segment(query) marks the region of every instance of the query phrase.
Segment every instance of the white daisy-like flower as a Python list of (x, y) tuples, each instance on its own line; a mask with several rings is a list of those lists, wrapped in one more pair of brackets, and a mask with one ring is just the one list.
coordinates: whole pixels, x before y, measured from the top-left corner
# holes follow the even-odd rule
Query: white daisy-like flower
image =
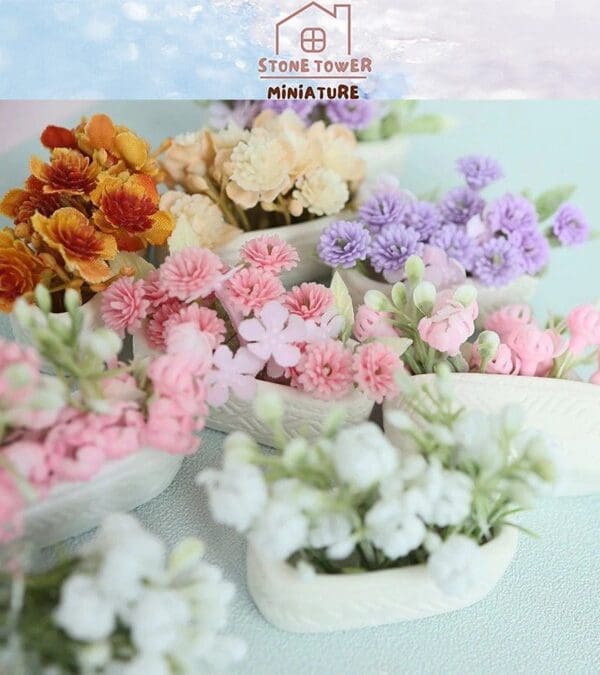
[(350, 196), (347, 184), (335, 171), (325, 168), (318, 168), (297, 180), (296, 187), (292, 195), (294, 199), (311, 213), (318, 216), (333, 215), (343, 209)]
[(462, 595), (472, 589), (482, 573), (484, 564), (483, 557), (479, 546), (471, 539), (463, 535), (452, 535), (437, 548), (430, 556), (427, 562), (427, 567), (430, 574), (443, 591), (452, 595)]

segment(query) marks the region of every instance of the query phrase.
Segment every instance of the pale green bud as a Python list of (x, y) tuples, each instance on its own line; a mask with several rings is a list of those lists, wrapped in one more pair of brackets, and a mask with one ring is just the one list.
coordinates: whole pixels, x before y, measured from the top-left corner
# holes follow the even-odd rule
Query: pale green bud
[(236, 465), (249, 463), (253, 460), (256, 448), (255, 440), (246, 433), (241, 431), (234, 431), (227, 436), (223, 444), (224, 454), (224, 467), (228, 467)]
[(282, 400), (278, 394), (273, 392), (264, 392), (257, 397), (254, 404), (254, 410), (259, 419), (267, 424), (275, 424), (281, 421), (284, 413)]
[(284, 466), (289, 469), (293, 469), (299, 463), (304, 459), (306, 459), (309, 449), (307, 441), (304, 438), (298, 437), (289, 441), (284, 448), (282, 458)]
[(413, 301), (416, 307), (424, 314), (428, 315), (433, 308), (437, 294), (436, 289), (433, 283), (426, 281), (421, 281), (415, 288), (413, 294)]
[(408, 431), (414, 429), (414, 422), (406, 412), (402, 410), (397, 409), (386, 411), (385, 418), (385, 422), (390, 424), (399, 431)]
[(75, 312), (80, 307), (81, 301), (80, 295), (74, 288), (70, 288), (65, 291), (64, 296), (64, 304), (68, 312), (71, 313)]
[(371, 309), (375, 311), (388, 311), (393, 308), (385, 294), (380, 291), (372, 289), (367, 292), (364, 297), (364, 303)]
[(13, 307), (13, 312), (18, 322), (23, 328), (28, 328), (33, 318), (32, 306), (23, 298), (19, 298), (15, 303)]
[(465, 307), (467, 307), (477, 300), (477, 290), (473, 285), (469, 284), (465, 284), (458, 287), (455, 291), (453, 295), (454, 299), (461, 303)]
[(405, 263), (405, 273), (410, 284), (414, 287), (422, 281), (425, 270), (425, 266), (423, 261), (418, 255), (411, 255)]
[(44, 313), (50, 313), (52, 306), (52, 302), (50, 294), (47, 288), (42, 284), (38, 284), (35, 289), (35, 299), (38, 306)]
[(181, 574), (185, 575), (186, 573), (193, 572), (197, 567), (204, 555), (206, 550), (204, 543), (199, 539), (195, 537), (187, 537), (180, 541), (170, 553), (168, 561), (168, 570), (171, 576), (175, 577)]
[(122, 341), (115, 332), (107, 328), (100, 328), (91, 332), (83, 334), (81, 338), (81, 346), (90, 352), (103, 362), (107, 362), (118, 355), (122, 347)]
[(406, 303), (407, 297), (407, 292), (405, 286), (402, 282), (398, 282), (393, 285), (392, 289), (391, 294), (392, 301), (396, 307), (400, 309), (403, 308)]

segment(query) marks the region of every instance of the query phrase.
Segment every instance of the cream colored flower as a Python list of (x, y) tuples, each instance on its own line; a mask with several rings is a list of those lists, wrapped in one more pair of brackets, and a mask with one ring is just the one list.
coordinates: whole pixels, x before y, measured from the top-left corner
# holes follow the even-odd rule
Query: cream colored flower
[[(349, 198), (349, 192), (347, 184), (336, 172), (326, 168), (318, 168), (297, 181), (296, 188), (293, 192), (293, 200), (299, 203), (311, 213), (318, 216), (331, 215), (339, 212), (345, 205)], [(294, 205), (291, 210), (295, 210)]]
[(278, 136), (261, 127), (253, 128), (248, 138), (238, 143), (233, 150), (226, 170), (230, 175), (230, 181), (227, 185), (227, 195), (236, 203), (246, 209), (252, 208), (260, 201), (273, 202), (279, 194), (287, 192), (293, 184), (290, 175), (293, 164), (293, 154), (287, 145)]
[(161, 163), (166, 175), (165, 182), (171, 187), (179, 184), (189, 192), (194, 193), (205, 191), (207, 186), (206, 179), (210, 166), (214, 163), (215, 151), (208, 131), (200, 131), (180, 135), (175, 137), (170, 146), (163, 155)]
[(335, 172), (344, 180), (354, 182), (362, 180), (365, 174), (365, 162), (356, 153), (356, 139), (352, 131), (343, 125), (333, 124), (326, 127), (323, 122), (315, 122), (309, 130), (309, 136), (318, 144), (319, 152), (318, 160), (320, 165)]
[(170, 252), (178, 251), (186, 248), (195, 247), (217, 249), (235, 238), (241, 231), (236, 227), (226, 223), (220, 210), (207, 196), (198, 194), (191, 195), (176, 191), (169, 191), (161, 196), (160, 208), (170, 213), (175, 221), (175, 227), (167, 242)]

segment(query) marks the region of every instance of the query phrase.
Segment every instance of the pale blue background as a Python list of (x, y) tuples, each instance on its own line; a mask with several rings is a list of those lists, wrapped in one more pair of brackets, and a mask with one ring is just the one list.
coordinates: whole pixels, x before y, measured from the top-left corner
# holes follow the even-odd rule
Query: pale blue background
[[(167, 492), (138, 510), (144, 522), (172, 542), (186, 534), (198, 534), (207, 541), (211, 559), (222, 566), (227, 577), (238, 586), (229, 629), (248, 641), (249, 657), (235, 672), (256, 674), (375, 675), (410, 673), (600, 673), (600, 497), (545, 499), (522, 523), (539, 534), (540, 539), (521, 538), (516, 558), (495, 591), (480, 604), (453, 614), (400, 625), (326, 636), (293, 636), (275, 630), (259, 616), (245, 590), (243, 541), (236, 534), (212, 523), (203, 494), (194, 486), (193, 477), (202, 467), (218, 464), (222, 434), (205, 431), (200, 452), (185, 461), (183, 469)], [(575, 199), (599, 230), (598, 161), (600, 154), (600, 103), (551, 102), (471, 103), (432, 103), (423, 104), (423, 109), (453, 115), (457, 125), (443, 136), (413, 138), (401, 170), (402, 185), (418, 193), (439, 184), (444, 188), (454, 185), (453, 161), (460, 153), (483, 152), (495, 155), (503, 162), (508, 178), (500, 189), (519, 189), (526, 186), (537, 192), (562, 181), (580, 185)], [(584, 247), (554, 251), (550, 273), (542, 281), (536, 302), (539, 312), (551, 307), (556, 311), (566, 311), (572, 304), (600, 297), (600, 242)], [(105, 103), (96, 106), (158, 143), (167, 134), (195, 128), (201, 119), (202, 109), (192, 103)], [(0, 156), (0, 192), (20, 183), (26, 174), (27, 155), (39, 149), (34, 139)], [(0, 322), (0, 333), (7, 334), (6, 321)]]

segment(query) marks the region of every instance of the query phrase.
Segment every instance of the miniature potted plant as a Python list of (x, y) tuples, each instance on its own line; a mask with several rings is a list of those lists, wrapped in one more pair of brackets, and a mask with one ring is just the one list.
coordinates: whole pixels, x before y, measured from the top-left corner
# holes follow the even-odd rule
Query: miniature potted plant
[[(220, 671), (243, 658), (247, 647), (240, 639), (223, 634), (230, 603), (235, 590), (232, 584), (223, 579), (221, 569), (203, 560), (204, 544), (194, 537), (183, 539), (169, 552), (163, 541), (143, 528), (133, 516), (113, 513), (104, 520), (95, 538), (77, 555), (69, 555), (42, 572), (27, 572), (23, 578), (18, 606), (8, 607), (0, 600), (0, 615), (4, 621), (12, 619), (13, 633), (0, 642), (0, 659), (8, 672), (14, 675), (52, 672), (64, 674), (113, 673), (161, 673), (167, 675), (193, 675), (200, 672)], [(12, 569), (0, 569), (1, 582), (12, 574)]]
[[(170, 484), (184, 456), (195, 451), (199, 442), (194, 433), (202, 428), (206, 411), (204, 379), (211, 366), (212, 352), (193, 324), (182, 324), (171, 335), (165, 354), (144, 363), (123, 364), (116, 361), (122, 342), (109, 328), (84, 329), (85, 318), (75, 289), (68, 289), (64, 295), (68, 319), (56, 322), (51, 312), (51, 294), (40, 284), (35, 291), (39, 307), (29, 305), (23, 298), (16, 302), (15, 313), (31, 336), (36, 349), (13, 342), (0, 341), (0, 495), (3, 506), (3, 521), (8, 521), (8, 512), (23, 513), (27, 534), (42, 546), (91, 529), (109, 511), (133, 508), (157, 495)], [(54, 376), (39, 372), (43, 358), (54, 367)], [(29, 483), (25, 501), (18, 487)]]
[(358, 141), (357, 153), (365, 160), (367, 175), (372, 177), (382, 172), (397, 171), (405, 153), (407, 140), (410, 135), (425, 133), (439, 133), (449, 126), (449, 120), (441, 115), (431, 114), (417, 114), (417, 100), (379, 101), (361, 99), (357, 100), (333, 100), (326, 103), (310, 100), (222, 101), (210, 104), (209, 121), (214, 128), (221, 129), (232, 123), (243, 128), (250, 128), (255, 118), (266, 108), (280, 112), (291, 109), (308, 124), (321, 120), (327, 124), (342, 124), (353, 131)]
[(352, 337), (354, 314), (351, 301), (343, 283), (336, 275), (330, 288), (314, 282), (301, 284), (286, 292), (281, 280), (282, 273), (293, 269), (299, 257), (295, 249), (277, 236), (265, 235), (248, 241), (242, 248), (239, 262), (231, 269), (214, 253), (206, 249), (191, 248), (171, 254), (160, 267), (142, 282), (123, 277), (103, 293), (102, 312), (104, 322), (116, 331), (133, 333), (136, 356), (163, 351), (170, 332), (181, 323), (192, 322), (205, 334), (213, 350), (213, 366), (208, 375), (208, 398), (211, 408), (207, 423), (211, 428), (226, 431), (244, 427), (263, 443), (271, 443), (270, 430), (254, 415), (251, 401), (258, 392), (278, 392), (288, 403), (287, 435), (304, 430), (317, 434), (322, 419), (334, 405), (344, 404), (349, 422), (368, 418), (374, 403), (396, 393), (394, 371), (401, 366), (400, 355), (408, 342), (396, 336), (386, 343), (373, 341), (360, 344)]
[[(89, 325), (98, 326), (98, 303), (94, 296), (122, 273), (132, 274), (144, 265), (142, 258), (131, 253), (141, 251), (149, 244), (164, 244), (173, 227), (172, 217), (160, 208), (156, 184), (160, 174), (159, 166), (147, 142), (125, 126), (114, 124), (107, 115), (97, 114), (72, 129), (49, 126), (42, 133), (41, 142), (51, 153), (47, 163), (35, 156), (30, 159), (30, 174), (23, 187), (11, 190), (0, 200), (0, 213), (14, 221), (14, 227), (0, 230), (0, 310), (10, 312), (16, 299), (22, 296), (31, 301), (36, 284), (43, 283), (50, 292), (53, 314), (65, 316), (64, 294), (67, 289), (74, 289), (80, 293)], [(21, 341), (29, 340), (17, 323), (13, 323), (15, 338)]]
[(528, 505), (538, 490), (553, 483), (555, 470), (545, 438), (523, 429), (515, 410), (506, 410), (500, 415), (483, 417), (475, 435), (468, 412), (454, 405), (447, 382), (424, 393), (411, 381), (409, 401), (418, 422), (399, 412), (395, 416), (403, 434), (395, 447), (374, 422), (341, 428), (341, 415), (333, 413), (326, 421), (320, 437), (310, 440), (300, 436), (285, 442), (283, 434), (284, 407), (277, 400), (257, 401), (257, 408), (279, 440), (275, 454), (263, 452), (253, 438), (239, 431), (226, 438), (223, 469), (205, 469), (196, 481), (207, 489), (213, 518), (245, 534), (248, 540), (247, 565), (248, 589), (263, 617), (280, 629), (296, 632), (324, 632), (352, 629), (414, 619), (452, 611), (479, 601), (493, 589), (513, 558), (518, 538), (513, 516)]
[[(366, 291), (373, 288), (389, 293), (392, 283), (403, 278), (403, 266), (410, 255), (421, 255), (435, 267), (440, 250), (458, 263), (478, 288), (481, 317), (505, 304), (529, 300), (535, 289), (538, 277), (549, 263), (551, 245), (575, 245), (586, 241), (590, 234), (590, 226), (581, 211), (566, 201), (575, 189), (569, 185), (552, 189), (534, 200), (523, 194), (508, 193), (496, 199), (486, 200), (480, 191), (503, 175), (502, 168), (490, 157), (468, 156), (458, 160), (457, 167), (467, 184), (451, 190), (438, 201), (422, 200), (400, 190), (396, 184), (384, 181), (375, 186), (373, 194), (360, 205), (357, 220), (336, 220), (326, 227), (319, 240), (318, 252), (322, 261), (340, 270), (355, 303), (360, 303)], [(554, 215), (552, 225), (545, 224)]]
[[(423, 278), (427, 273), (421, 259), (413, 257), (406, 264), (408, 279), (392, 286), (391, 299), (379, 291), (369, 291), (365, 298), (366, 305), (357, 314), (355, 333), (363, 338), (402, 335), (413, 343), (400, 355), (406, 368), (418, 382), (430, 383), (439, 364), (445, 363), (455, 372), (452, 376), (456, 400), (466, 407), (494, 413), (513, 400), (523, 406), (529, 426), (546, 430), (563, 445), (564, 479), (558, 487), (558, 494), (579, 494), (597, 491), (600, 487), (600, 464), (597, 458), (597, 446), (600, 441), (600, 428), (596, 413), (600, 400), (600, 371), (592, 376), (590, 382), (582, 381), (578, 369), (585, 365), (597, 364), (600, 356), (600, 309), (592, 304), (574, 308), (564, 320), (553, 317), (546, 327), (536, 323), (529, 305), (509, 305), (490, 314), (484, 321), (485, 331), (477, 335), (475, 323), (478, 313), (477, 290), (469, 285), (446, 289)], [(388, 412), (411, 405), (402, 393), (397, 399), (384, 404), (384, 421)]]
[(161, 206), (174, 216), (176, 224), (168, 243), (171, 252), (189, 246), (214, 248), (225, 261), (231, 264), (237, 261), (240, 247), (267, 228), (277, 228), (278, 234), (298, 249), (303, 263), (286, 279), (290, 283), (312, 280), (327, 274), (327, 269), (313, 254), (320, 231), (330, 218), (348, 206), (364, 173), (364, 162), (356, 155), (356, 139), (349, 129), (339, 124), (327, 126), (321, 121), (308, 126), (291, 110), (280, 114), (267, 109), (254, 119), (250, 130), (233, 125), (217, 132), (208, 128), (174, 138), (163, 156), (162, 164), (168, 186), (181, 188), (185, 193), (169, 191), (161, 199)]

